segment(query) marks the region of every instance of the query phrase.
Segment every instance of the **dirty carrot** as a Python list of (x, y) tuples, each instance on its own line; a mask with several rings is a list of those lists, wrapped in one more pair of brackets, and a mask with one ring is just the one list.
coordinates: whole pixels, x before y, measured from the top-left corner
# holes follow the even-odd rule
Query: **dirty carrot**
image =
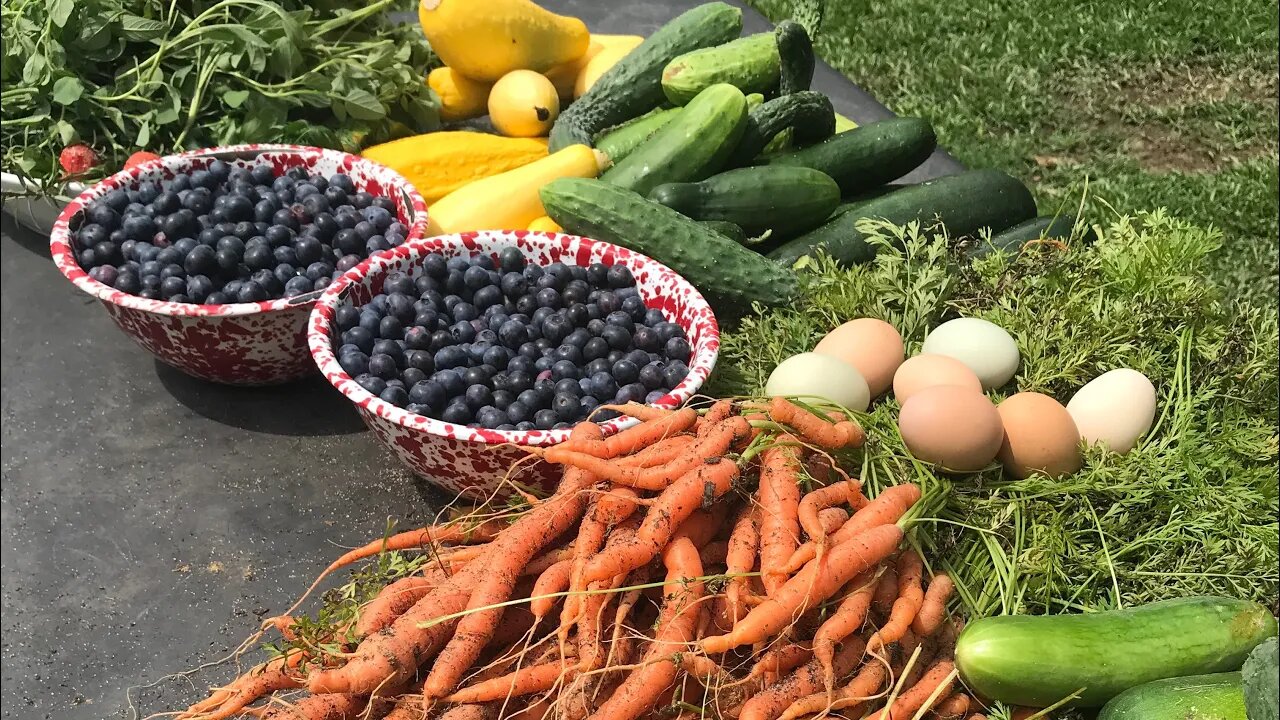
[(873, 572), (867, 572), (853, 580), (851, 585), (856, 589), (844, 599), (837, 608), (816, 631), (813, 640), (813, 648), (814, 654), (826, 672), (826, 687), (830, 688), (834, 682), (834, 673), (832, 662), (836, 645), (857, 631), (865, 621), (876, 585), (876, 580)]
[(681, 434), (668, 437), (631, 455), (614, 459), (614, 462), (620, 465), (647, 468), (665, 463), (685, 452), (697, 440), (693, 435)]
[(954, 665), (949, 661), (942, 661), (931, 667), (920, 680), (898, 696), (890, 707), (872, 716), (872, 720), (910, 720), (920, 709), (924, 707), (931, 697), (937, 698), (949, 693), (954, 683), (955, 675)]
[[(865, 506), (859, 510), (838, 530), (831, 536), (829, 544), (842, 542), (871, 527), (882, 524), (896, 523), (921, 498), (920, 488), (911, 482), (887, 488)], [(796, 550), (782, 568), (783, 572), (794, 573), (817, 555), (817, 545), (813, 542), (807, 542)]]
[(892, 567), (887, 567), (881, 576), (880, 580), (875, 589), (872, 602), (872, 607), (879, 616), (887, 618), (891, 612), (893, 604), (898, 596), (898, 586), (897, 571)]
[(812, 659), (814, 655), (810, 642), (795, 642), (781, 645), (770, 649), (761, 654), (758, 661), (752, 666), (749, 672), (749, 677), (765, 677), (769, 675), (779, 675), (787, 673)]
[(444, 698), (444, 702), (457, 703), (480, 703), (546, 691), (554, 688), (569, 670), (563, 662), (555, 661), (522, 668), (503, 676), (487, 680), (461, 689)]
[(573, 593), (566, 597), (562, 610), (560, 627), (558, 633), (561, 645), (565, 645), (569, 631), (577, 618), (582, 601), (581, 591), (586, 589), (587, 583), (582, 580), (583, 571), (589, 559), (600, 550), (608, 530), (630, 516), (635, 512), (637, 495), (634, 490), (627, 488), (611, 488), (610, 492), (597, 496), (592, 502), (591, 507), (579, 529), (573, 548), (573, 563), (571, 571), (569, 589)]
[(862, 704), (877, 697), (880, 692), (888, 673), (883, 665), (874, 661), (864, 665), (854, 677), (834, 695), (823, 692), (818, 692), (797, 700), (782, 713), (779, 720), (791, 720), (815, 713), (841, 711), (844, 715), (857, 717), (856, 711)]
[(726, 590), (726, 602), (728, 614), (731, 623), (735, 623), (746, 615), (746, 610), (743, 600), (743, 595), (749, 593), (749, 582), (745, 574), (751, 572), (754, 567), (759, 545), (759, 515), (756, 507), (748, 504), (739, 513), (730, 533), (726, 555), (726, 574), (730, 576)]
[[(815, 659), (799, 667), (783, 680), (758, 693), (743, 705), (737, 720), (776, 720), (793, 702), (823, 689), (823, 671)], [(843, 676), (853, 670), (864, 649), (861, 641), (855, 638), (839, 650), (835, 658), (837, 675)]]
[(652, 421), (664, 418), (672, 414), (674, 410), (655, 407), (634, 402), (629, 402), (622, 404), (607, 404), (599, 406), (598, 410), (610, 410), (626, 416), (644, 421)]
[(938, 630), (947, 618), (946, 609), (946, 604), (955, 587), (954, 583), (948, 575), (940, 573), (933, 577), (925, 593), (923, 602), (912, 623), (912, 628), (917, 634), (925, 636), (931, 635)]
[(858, 424), (850, 420), (833, 423), (825, 416), (821, 417), (781, 397), (774, 397), (769, 405), (769, 416), (774, 421), (793, 428), (802, 439), (820, 447), (831, 450), (860, 445), (865, 441), (865, 434)]
[(951, 695), (937, 705), (934, 710), (935, 715), (941, 720), (960, 720), (964, 718), (970, 707), (971, 699), (967, 694), (960, 692)]
[[(439, 716), (439, 720), (496, 720), (499, 709), (496, 705), (467, 704), (453, 707), (446, 710)], [(421, 713), (416, 720), (421, 720)]]
[(622, 431), (604, 440), (602, 444), (597, 445), (576, 441), (572, 438), (566, 442), (548, 449), (544, 452), (544, 458), (547, 462), (558, 463), (556, 459), (562, 451), (586, 451), (603, 458), (610, 459), (633, 453), (640, 449), (653, 444), (666, 437), (681, 433), (689, 429), (699, 417), (695, 409), (683, 408), (658, 419), (645, 422)]
[(817, 543), (820, 548), (825, 546), (828, 532), (822, 525), (818, 516), (820, 511), (848, 502), (851, 496), (860, 491), (850, 488), (852, 483), (842, 481), (809, 492), (799, 501), (797, 513), (799, 522), (809, 539)]
[(311, 695), (294, 702), (275, 706), (265, 713), (264, 720), (354, 720), (365, 707), (367, 698), (362, 695), (344, 693)]
[(924, 600), (924, 593), (921, 587), (923, 565), (920, 556), (912, 549), (908, 549), (899, 556), (897, 567), (898, 597), (893, 603), (888, 619), (880, 629), (874, 633), (868, 643), (871, 650), (876, 650), (903, 637), (904, 633), (911, 628), (912, 623)]
[(378, 595), (361, 609), (355, 625), (356, 635), (361, 638), (385, 628), (444, 580), (433, 572), (430, 576), (408, 576), (388, 584)]
[(769, 596), (773, 596), (786, 581), (787, 573), (783, 566), (796, 549), (800, 530), (798, 508), (801, 497), (798, 473), (800, 458), (799, 448), (793, 444), (796, 440), (788, 435), (782, 435), (775, 439), (775, 444), (762, 452), (758, 499), (760, 510), (760, 565), (762, 581)]
[(302, 653), (295, 652), (269, 661), (251, 669), (236, 679), (228, 686), (214, 690), (208, 698), (193, 705), (177, 716), (181, 720), (191, 719), (208, 720), (221, 720), (232, 717), (259, 698), (279, 690), (298, 688), (303, 685), (293, 672), (303, 658)]
[(555, 563), (540, 574), (534, 584), (531, 595), (530, 610), (536, 619), (540, 619), (548, 614), (557, 601), (555, 594), (562, 592), (568, 587), (572, 568), (572, 561), (566, 559)]

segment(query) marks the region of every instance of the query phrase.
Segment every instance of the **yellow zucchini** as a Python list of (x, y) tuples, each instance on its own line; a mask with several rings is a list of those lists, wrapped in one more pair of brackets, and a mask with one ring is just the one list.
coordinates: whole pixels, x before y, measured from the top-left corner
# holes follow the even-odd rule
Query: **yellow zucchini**
[(574, 84), (574, 98), (581, 97), (602, 75), (643, 42), (643, 38), (636, 36), (624, 36), (617, 41), (604, 46), (602, 50), (585, 63)]
[(634, 35), (615, 35), (591, 34), (588, 50), (580, 57), (575, 60), (554, 66), (543, 73), (553, 83), (562, 102), (574, 99), (574, 87), (578, 77), (591, 59), (607, 47), (623, 44), (630, 44), (633, 48), (643, 41), (643, 37)]
[(560, 178), (596, 178), (608, 162), (604, 155), (585, 145), (572, 145), (528, 165), (471, 183), (451, 193), (431, 206), (428, 215), (428, 230), (431, 235), (487, 229), (513, 230), (527, 229), (532, 222), (546, 214), (539, 196), (540, 189), (550, 181)]
[(536, 219), (528, 225), (528, 230), (533, 231), (554, 232), (559, 233), (563, 232), (563, 228), (548, 216), (543, 216)]
[(546, 136), (560, 111), (560, 101), (553, 83), (543, 75), (529, 70), (516, 70), (503, 76), (493, 87), (488, 98), (488, 111), (494, 126), (501, 134), (511, 137), (529, 137)]
[(480, 3), (469, 0), (419, 0), (419, 19), (424, 33), (436, 53), (445, 64), (461, 74), (479, 81), (494, 82), (512, 70), (525, 69), (541, 72), (582, 56), (589, 46), (589, 34), (584, 23), (576, 18), (554, 14), (528, 0), (490, 0)]
[(413, 136), (366, 148), (362, 153), (363, 157), (391, 168), (406, 178), (430, 204), (473, 181), (505, 172), (548, 157), (546, 138), (509, 138), (483, 133), (463, 131), (442, 131)]
[(443, 121), (453, 121), (464, 120), (484, 115), (487, 111), (487, 103), (492, 84), (471, 79), (446, 66), (430, 71), (427, 80), (429, 86), (441, 99), (440, 116)]

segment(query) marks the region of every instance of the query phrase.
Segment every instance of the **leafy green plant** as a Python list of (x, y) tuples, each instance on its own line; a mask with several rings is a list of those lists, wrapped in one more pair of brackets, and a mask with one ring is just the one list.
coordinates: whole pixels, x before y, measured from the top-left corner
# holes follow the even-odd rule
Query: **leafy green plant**
[(94, 175), (115, 172), (132, 152), (143, 149), (164, 153), (220, 144), (282, 142), (355, 150), (375, 141), (438, 128), (438, 101), (423, 80), (435, 60), (419, 28), (387, 21), (385, 13), (402, 8), (403, 0), (296, 2), (292, 0), (220, 0), (216, 2), (170, 3), (157, 0), (129, 3), (118, 0), (13, 0), (2, 5), (3, 51), (0, 64), (4, 170), (42, 181), (57, 180), (60, 149), (76, 143), (87, 143), (103, 160)]

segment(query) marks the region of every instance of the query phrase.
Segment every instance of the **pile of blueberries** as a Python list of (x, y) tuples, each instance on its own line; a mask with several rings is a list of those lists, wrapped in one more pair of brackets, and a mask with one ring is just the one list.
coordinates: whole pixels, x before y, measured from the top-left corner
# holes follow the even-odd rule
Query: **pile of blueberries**
[(129, 294), (175, 302), (205, 304), (242, 303), (297, 296), (319, 290), (373, 253), (403, 244), (409, 231), (396, 219), (393, 201), (356, 189), (349, 175), (312, 176), (303, 168), (292, 168), (278, 176), (271, 166), (238, 167), (216, 159), (204, 168), (128, 190), (113, 190), (86, 207), (82, 224), (74, 233), (78, 261), (94, 279)]
[[(337, 356), (342, 369), (371, 394), (417, 414), (453, 423), (507, 431), (562, 428), (588, 417), (601, 404), (656, 401), (686, 378), (691, 347), (683, 328), (643, 302), (628, 267), (617, 265), (571, 266), (557, 262), (543, 267), (527, 263), (520, 251), (506, 247), (494, 258), (484, 255), (466, 258), (428, 254), (417, 277), (392, 272), (385, 279), (382, 292), (362, 307), (342, 306), (335, 313)], [(607, 419), (614, 414), (600, 410), (592, 419)]]

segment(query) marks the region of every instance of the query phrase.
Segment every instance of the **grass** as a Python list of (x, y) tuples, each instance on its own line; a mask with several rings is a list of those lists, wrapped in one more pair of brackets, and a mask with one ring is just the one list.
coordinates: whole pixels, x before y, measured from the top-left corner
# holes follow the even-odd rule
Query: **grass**
[[(967, 166), (1005, 169), (1029, 183), (1046, 213), (1065, 203), (1073, 209), (1087, 178), (1095, 199), (1086, 212), (1092, 221), (1109, 222), (1115, 214), (1166, 207), (1176, 216), (1223, 230), (1223, 249), (1211, 259), (1207, 271), (1234, 296), (1276, 304), (1277, 274), (1277, 33), (1274, 3), (1252, 0), (1205, 4), (1191, 0), (1091, 2), (970, 0), (956, 3), (931, 0), (828, 0), (816, 45), (819, 55), (900, 114), (923, 116), (935, 124), (942, 145)], [(749, 0), (776, 21), (792, 14), (793, 0)]]

